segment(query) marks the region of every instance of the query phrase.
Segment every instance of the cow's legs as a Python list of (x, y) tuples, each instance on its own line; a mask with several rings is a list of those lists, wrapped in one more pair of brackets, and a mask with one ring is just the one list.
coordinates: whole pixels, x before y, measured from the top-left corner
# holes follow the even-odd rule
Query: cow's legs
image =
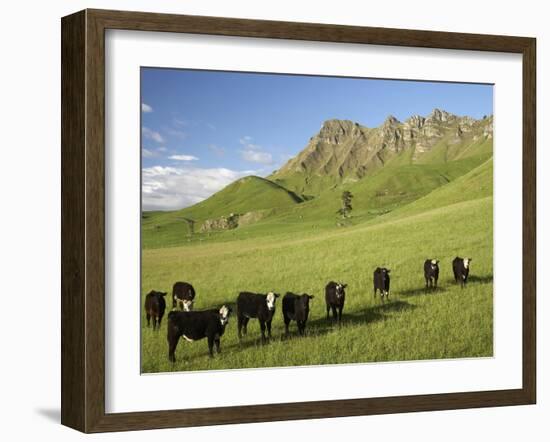
[(249, 318), (245, 317), (243, 319), (243, 334), (246, 335), (247, 335), (247, 328), (249, 320)]
[(284, 318), (285, 330), (285, 335), (289, 335), (289, 328), (290, 320), (289, 318), (285, 316)]
[(215, 344), (217, 353), (219, 354), (221, 353), (220, 346), (220, 338), (218, 337), (219, 338), (215, 338), (214, 342)]
[(266, 325), (265, 321), (261, 320), (259, 320), (260, 324), (261, 332), (261, 337), (262, 343), (266, 341), (266, 334), (265, 336)]
[(161, 316), (157, 317), (157, 330), (160, 330), (161, 322), (162, 318), (160, 317)]
[(330, 318), (330, 305), (328, 304), (327, 303), (326, 308), (327, 320), (331, 319)]
[(208, 343), (209, 355), (211, 358), (214, 357), (213, 351), (214, 341), (214, 336), (210, 335), (207, 337)]
[(243, 325), (244, 319), (245, 318), (239, 315), (237, 316), (238, 328), (238, 338), (240, 339), (242, 338), (242, 334), (241, 332)]
[(336, 305), (331, 305), (332, 309), (333, 321), (337, 321), (338, 318), (337, 309)]
[(169, 334), (168, 336), (168, 340), (169, 352), (168, 357), (171, 362), (175, 362), (176, 361), (175, 356), (175, 351), (178, 343), (179, 337), (179, 335), (173, 335)]
[(299, 334), (303, 336), (304, 335), (305, 327), (305, 322), (303, 321), (297, 321)]
[(338, 306), (338, 322), (341, 322), (342, 316), (343, 305), (339, 305), (341, 306)]
[(150, 319), (151, 317), (149, 313), (147, 313), (146, 316), (147, 323), (147, 327), (150, 327)]
[(272, 337), (271, 332), (271, 330), (272, 320), (270, 320), (266, 322), (267, 327), (268, 337), (270, 338)]

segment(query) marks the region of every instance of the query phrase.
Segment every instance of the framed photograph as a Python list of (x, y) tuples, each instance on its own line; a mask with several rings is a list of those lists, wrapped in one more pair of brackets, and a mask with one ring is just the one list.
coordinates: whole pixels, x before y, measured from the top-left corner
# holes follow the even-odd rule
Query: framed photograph
[(62, 18), (62, 423), (84, 432), (97, 432), (530, 404), (536, 401), (535, 299), (536, 285), (536, 173), (535, 38), (96, 10), (87, 10)]

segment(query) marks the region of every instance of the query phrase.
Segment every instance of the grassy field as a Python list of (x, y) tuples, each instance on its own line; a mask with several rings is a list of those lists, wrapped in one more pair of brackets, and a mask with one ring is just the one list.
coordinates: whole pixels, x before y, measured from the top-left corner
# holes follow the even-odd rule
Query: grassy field
[[(146, 373), (170, 371), (349, 363), (491, 356), (493, 352), (493, 232), (492, 159), (477, 158), (479, 166), (461, 175), (453, 167), (462, 167), (458, 160), (447, 172), (452, 175), (442, 186), (430, 169), (426, 179), (417, 179), (416, 168), (410, 168), (404, 185), (414, 192), (417, 182), (419, 190), (412, 202), (404, 197), (402, 204), (389, 206), (392, 210), (371, 213), (360, 205), (348, 227), (337, 227), (334, 215), (324, 224), (311, 221), (325, 209), (313, 205), (311, 218), (307, 209), (309, 202), (297, 204), (292, 197), (274, 188), (282, 204), (279, 212), (275, 211), (264, 221), (223, 233), (199, 236), (200, 240), (191, 240), (183, 230), (178, 237), (174, 231), (178, 214), (149, 214), (143, 223), (142, 298), (152, 289), (170, 292), (172, 284), (179, 280), (191, 282), (197, 291), (195, 309), (215, 308), (224, 303), (234, 305), (238, 292), (244, 290), (264, 292), (271, 290), (283, 294), (287, 291), (314, 294), (305, 338), (298, 337), (295, 324), (291, 324), (291, 337), (285, 340), (280, 300), (273, 323), (273, 339), (266, 345), (261, 345), (258, 321), (250, 320), (248, 336), (238, 342), (235, 316), (231, 317), (221, 344), (222, 354), (210, 360), (206, 340), (190, 343), (180, 340), (176, 353), (177, 363), (170, 364), (167, 357), (166, 315), (160, 331), (153, 332), (142, 317), (142, 371)], [(324, 286), (331, 280), (347, 282), (348, 286), (342, 326), (336, 326), (326, 320)], [(384, 304), (372, 294), (372, 272), (378, 265), (391, 268), (392, 297)], [(458, 255), (473, 258), (469, 286), (461, 290), (452, 280), (451, 260)], [(433, 257), (441, 260), (439, 290), (428, 292), (424, 291), (423, 261)], [(162, 224), (168, 226), (166, 235), (151, 226)], [(398, 188), (404, 184), (389, 181)]]

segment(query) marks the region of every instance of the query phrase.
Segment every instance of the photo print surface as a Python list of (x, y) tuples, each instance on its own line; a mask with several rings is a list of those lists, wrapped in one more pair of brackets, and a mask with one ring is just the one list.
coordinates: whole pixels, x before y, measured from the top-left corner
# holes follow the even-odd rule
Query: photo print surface
[(141, 175), (142, 183), (141, 244), (141, 372), (146, 373), (489, 357), (493, 356), (493, 85), (480, 84), (154, 68), (141, 68)]

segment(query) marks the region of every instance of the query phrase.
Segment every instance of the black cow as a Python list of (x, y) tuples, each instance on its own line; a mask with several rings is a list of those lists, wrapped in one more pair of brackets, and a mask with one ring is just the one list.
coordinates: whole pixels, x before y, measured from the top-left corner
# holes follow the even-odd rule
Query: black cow
[(331, 319), (330, 318), (330, 312), (332, 309), (333, 316), (333, 320), (340, 322), (342, 317), (342, 311), (344, 307), (345, 301), (345, 289), (347, 286), (347, 284), (339, 283), (331, 281), (325, 286), (325, 298), (326, 304), (327, 320)]
[(175, 362), (175, 352), (180, 336), (190, 342), (202, 339), (207, 338), (209, 353), (210, 357), (214, 357), (213, 350), (214, 343), (219, 354), (220, 352), (220, 338), (224, 333), (231, 311), (230, 307), (224, 305), (219, 309), (215, 309), (200, 311), (171, 311), (168, 315), (167, 335), (168, 345), (168, 357), (171, 362)]
[(173, 287), (172, 295), (173, 299), (173, 310), (178, 306), (180, 310), (187, 311), (191, 311), (193, 307), (193, 303), (195, 296), (195, 291), (192, 285), (186, 282), (176, 282)]
[(165, 296), (168, 294), (165, 292), (159, 292), (153, 290), (146, 295), (144, 308), (146, 313), (147, 324), (148, 328), (150, 325), (150, 321), (151, 317), (153, 321), (153, 330), (160, 328), (161, 321), (164, 315), (166, 307)]
[(381, 300), (384, 301), (384, 296), (389, 300), (390, 288), (390, 269), (377, 267), (375, 270), (373, 275), (374, 295), (375, 298), (378, 290), (380, 291)]
[(282, 309), (285, 326), (285, 333), (289, 335), (289, 325), (292, 319), (296, 321), (300, 335), (304, 335), (309, 312), (309, 301), (315, 297), (313, 295), (305, 294), (299, 295), (289, 292), (287, 292), (283, 298), (282, 303)]
[(472, 260), (471, 258), (466, 258), (457, 257), (452, 261), (452, 265), (454, 276), (455, 282), (460, 283), (462, 289), (466, 285), (469, 273), (470, 264)]
[(242, 338), (241, 330), (245, 336), (247, 333), (247, 325), (250, 318), (258, 318), (261, 329), (262, 342), (266, 341), (265, 331), (267, 327), (268, 337), (271, 338), (271, 325), (275, 310), (276, 299), (281, 295), (271, 292), (264, 294), (259, 294), (248, 292), (242, 292), (238, 296), (237, 303), (238, 338)]
[(426, 289), (431, 288), (437, 288), (437, 284), (439, 275), (439, 260), (433, 259), (427, 259), (424, 264), (424, 273), (426, 284)]

